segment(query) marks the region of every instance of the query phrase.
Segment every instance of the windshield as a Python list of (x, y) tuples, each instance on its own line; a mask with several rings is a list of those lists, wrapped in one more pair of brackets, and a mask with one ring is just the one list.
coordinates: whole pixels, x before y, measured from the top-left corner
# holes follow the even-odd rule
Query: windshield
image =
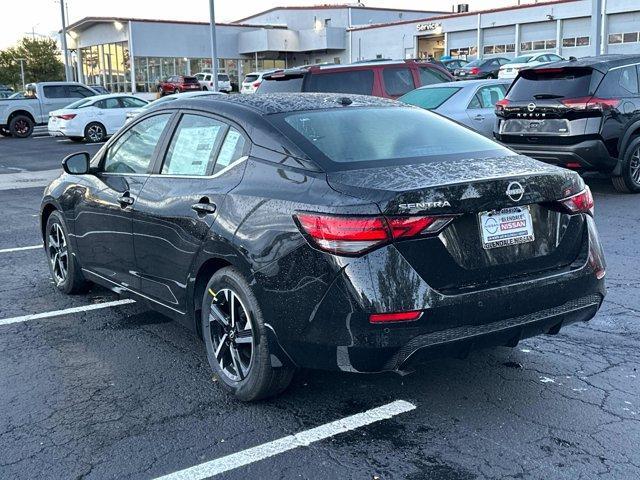
[(219, 74), (218, 77), (218, 81), (221, 81), (225, 82), (229, 81), (229, 79), (228, 75), (224, 74)]
[(297, 141), (296, 136), (302, 141), (295, 142), (313, 158), (318, 158), (318, 152), (332, 162), (331, 169), (359, 168), (406, 163), (408, 159), (423, 161), (442, 160), (444, 156), (466, 154), (475, 156), (490, 155), (513, 155), (511, 151), (486, 138), (439, 115), (413, 107), (352, 107), (315, 111), (296, 112), (284, 115), (284, 122), (292, 133), (291, 138)]
[(398, 99), (399, 101), (427, 109), (435, 109), (439, 107), (461, 89), (458, 87), (439, 87), (437, 88), (426, 88), (413, 90)]
[(531, 55), (525, 55), (523, 56), (515, 57), (515, 58), (508, 62), (509, 63), (526, 63), (530, 61), (535, 57)]

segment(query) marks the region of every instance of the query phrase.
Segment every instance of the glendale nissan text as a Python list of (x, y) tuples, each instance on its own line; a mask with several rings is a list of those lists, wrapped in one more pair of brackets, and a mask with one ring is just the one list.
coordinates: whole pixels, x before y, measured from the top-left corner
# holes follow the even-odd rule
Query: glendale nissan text
[(471, 349), (495, 345), (515, 346), (523, 338), (544, 333), (555, 334), (572, 322), (589, 320), (596, 314), (605, 294), (605, 263), (594, 221), (592, 193), (577, 173), (522, 156), (437, 114), (390, 100), (354, 94), (280, 94), (216, 96), (176, 100), (147, 110), (110, 139), (91, 160), (86, 152), (70, 155), (63, 161), (64, 173), (46, 188), (41, 209), (41, 226), (51, 273), (57, 288), (66, 293), (83, 292), (93, 282), (132, 296), (195, 330), (204, 340), (210, 365), (221, 386), (245, 402), (275, 395), (287, 388), (297, 367), (361, 372), (400, 371), (441, 354), (463, 355)]

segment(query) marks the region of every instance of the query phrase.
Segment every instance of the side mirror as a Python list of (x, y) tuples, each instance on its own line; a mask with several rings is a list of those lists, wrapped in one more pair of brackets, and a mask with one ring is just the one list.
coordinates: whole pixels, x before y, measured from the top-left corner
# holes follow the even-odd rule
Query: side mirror
[(63, 159), (62, 164), (63, 170), (67, 173), (73, 175), (80, 175), (88, 173), (89, 171), (90, 154), (87, 152), (80, 152), (69, 155)]

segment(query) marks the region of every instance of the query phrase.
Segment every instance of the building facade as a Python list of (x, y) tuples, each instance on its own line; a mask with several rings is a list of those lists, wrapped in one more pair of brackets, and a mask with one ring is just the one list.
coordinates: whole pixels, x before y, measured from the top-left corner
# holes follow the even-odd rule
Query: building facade
[[(219, 71), (229, 74), (233, 82), (239, 82), (248, 72), (318, 63), (343, 63), (380, 58), (439, 58), (445, 55), (470, 59), (497, 56), (511, 57), (530, 52), (553, 52), (561, 55), (578, 57), (603, 53), (640, 53), (640, 0), (557, 0), (482, 11), (457, 13), (365, 7), (361, 5), (348, 5), (274, 8), (232, 23), (216, 25)], [(93, 18), (83, 19), (69, 26), (68, 35), (76, 79), (89, 84), (101, 84), (114, 91), (154, 92), (159, 80), (174, 74), (190, 74), (211, 70), (210, 27), (206, 22), (177, 22), (122, 18)]]

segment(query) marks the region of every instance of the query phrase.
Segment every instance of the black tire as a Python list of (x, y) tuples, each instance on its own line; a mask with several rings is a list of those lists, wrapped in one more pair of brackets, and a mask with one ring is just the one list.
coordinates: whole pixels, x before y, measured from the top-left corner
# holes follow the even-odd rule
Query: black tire
[[(264, 322), (260, 306), (249, 285), (241, 273), (233, 267), (226, 267), (216, 272), (208, 282), (202, 302), (201, 325), (209, 363), (220, 385), (241, 401), (254, 401), (274, 396), (284, 391), (291, 382), (294, 372), (293, 367), (285, 366), (275, 368), (271, 366), (270, 354)], [(215, 292), (215, 306), (227, 319), (226, 325), (215, 316), (212, 309), (214, 297), (210, 292)], [(235, 305), (236, 319), (235, 325), (231, 328), (230, 305)], [(232, 372), (241, 373), (233, 378)], [(236, 369), (238, 362), (244, 362)], [(237, 334), (230, 333), (235, 328)], [(218, 356), (216, 356), (216, 346), (218, 346)], [(251, 353), (247, 360), (249, 348)], [(240, 342), (240, 337), (246, 340)], [(230, 298), (232, 294), (236, 297)], [(250, 337), (250, 342), (246, 341)]]
[(95, 143), (103, 141), (106, 139), (107, 132), (104, 126), (98, 122), (90, 122), (85, 128), (84, 134), (85, 134), (84, 138), (89, 142)]
[(75, 137), (68, 137), (69, 139), (70, 140), (74, 142), (82, 142), (84, 139), (84, 137), (77, 137), (73, 136)]
[(11, 136), (11, 134), (8, 129), (4, 128), (5, 127), (0, 127), (0, 136), (9, 137)]
[(621, 175), (612, 177), (612, 182), (616, 191), (624, 193), (640, 193), (640, 136), (633, 138), (625, 150), (624, 157), (622, 162)]
[(179, 94), (180, 92), (180, 91), (177, 87), (174, 91), (174, 94)]
[(9, 132), (13, 137), (22, 138), (26, 138), (30, 136), (33, 132), (34, 127), (34, 123), (32, 119), (25, 115), (17, 115), (11, 119), (9, 123)]
[(202, 86), (202, 91), (208, 91), (208, 88), (206, 86)]
[(53, 211), (48, 218), (45, 233), (45, 246), (50, 272), (55, 286), (61, 291), (66, 294), (77, 294), (86, 292), (90, 288), (90, 283), (83, 277), (79, 263), (69, 242), (69, 237), (67, 228), (62, 214), (58, 211)]

